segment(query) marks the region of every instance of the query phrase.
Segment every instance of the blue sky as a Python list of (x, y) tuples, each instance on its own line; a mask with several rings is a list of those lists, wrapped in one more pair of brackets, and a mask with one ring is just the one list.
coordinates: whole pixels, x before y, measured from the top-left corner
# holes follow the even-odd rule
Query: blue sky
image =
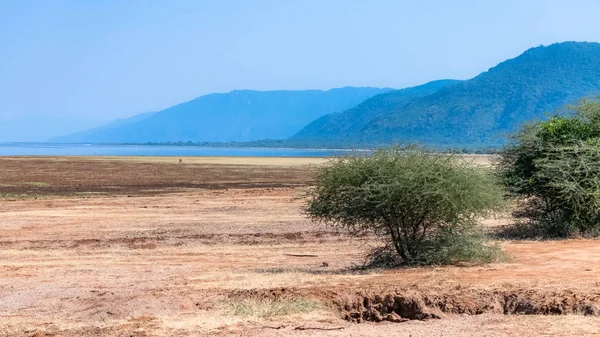
[(600, 1), (590, 0), (502, 0), (434, 0), (412, 1), (390, 0), (180, 0), (165, 1), (139, 0), (71, 1), (47, 0), (9, 0), (0, 2), (0, 122), (30, 116), (41, 116), (91, 124), (164, 108), (212, 92), (224, 92), (236, 89), (324, 89), (343, 86), (386, 86), (398, 88), (414, 85), (441, 78), (470, 78), (504, 60), (516, 56), (530, 47), (567, 40), (600, 41), (597, 16), (600, 11)]

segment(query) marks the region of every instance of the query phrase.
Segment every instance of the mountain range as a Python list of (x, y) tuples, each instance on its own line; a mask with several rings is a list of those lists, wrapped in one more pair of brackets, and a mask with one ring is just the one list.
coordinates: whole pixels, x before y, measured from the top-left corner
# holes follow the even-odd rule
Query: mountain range
[(318, 145), (322, 143), (337, 144), (341, 146), (345, 144), (352, 144), (357, 145), (363, 143), (370, 143), (364, 141), (364, 137), (361, 135), (366, 126), (381, 117), (394, 110), (407, 104), (413, 100), (421, 97), (425, 97), (433, 94), (444, 88), (460, 83), (460, 80), (442, 80), (434, 81), (418, 86), (392, 91), (377, 95), (364, 101), (358, 105), (345, 111), (326, 115), (319, 118), (309, 124), (298, 133), (288, 140), (294, 143), (311, 143)]
[(114, 143), (185, 141), (202, 142), (241, 142), (265, 139), (280, 139), (279, 145), (298, 146), (335, 147), (371, 146), (399, 142), (413, 142), (442, 147), (472, 147), (497, 146), (505, 142), (505, 136), (527, 121), (543, 118), (546, 112), (551, 113), (584, 97), (600, 95), (600, 43), (565, 42), (530, 49), (515, 58), (507, 60), (468, 80), (441, 80), (414, 87), (397, 90), (373, 88), (343, 88), (326, 91), (235, 91), (225, 94), (210, 94), (159, 112), (146, 114), (80, 133), (54, 139), (63, 142), (91, 142)]
[(44, 142), (53, 137), (63, 134), (68, 134), (79, 130), (91, 128), (102, 123), (106, 123), (106, 119), (96, 116), (88, 116), (84, 114), (78, 116), (74, 114), (70, 115), (65, 115), (58, 113), (53, 113), (52, 115), (40, 114), (24, 114), (2, 113), (0, 110), (0, 142)]
[(348, 109), (377, 94), (391, 90), (390, 88), (352, 87), (345, 87), (326, 91), (314, 90), (290, 91), (263, 91), (237, 90), (222, 94), (209, 94), (158, 112), (152, 112), (134, 116), (128, 119), (119, 120), (97, 128), (51, 139), (51, 142), (72, 143), (130, 143), (153, 142), (239, 142), (266, 139), (285, 139), (295, 134), (311, 121), (327, 114)]
[(567, 104), (574, 103), (581, 98), (600, 94), (600, 44), (568, 42), (529, 49), (518, 57), (505, 61), (472, 79), (458, 82), (450, 82), (433, 93), (412, 99), (408, 102), (401, 101), (397, 104), (386, 104), (388, 96), (402, 95), (402, 91), (394, 91), (372, 97), (354, 108), (346, 111), (325, 116), (311, 123), (291, 139), (298, 141), (309, 141), (314, 144), (325, 143), (352, 144), (356, 145), (401, 142), (417, 142), (430, 145), (445, 146), (497, 145), (504, 142), (505, 136), (527, 121), (543, 118), (545, 112), (553, 113)]

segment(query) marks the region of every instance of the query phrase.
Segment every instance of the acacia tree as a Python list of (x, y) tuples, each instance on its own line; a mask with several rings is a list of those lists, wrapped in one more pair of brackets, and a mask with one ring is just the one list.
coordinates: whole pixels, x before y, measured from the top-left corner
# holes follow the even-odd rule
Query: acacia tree
[(503, 149), (499, 157), (498, 172), (508, 189), (520, 202), (518, 216), (527, 220), (525, 235), (537, 235), (559, 237), (575, 235), (597, 235), (600, 230), (600, 100), (584, 100), (579, 104), (569, 108), (566, 115), (561, 116), (555, 115), (544, 121), (527, 124), (514, 136), (514, 142)]
[(492, 174), (481, 168), (473, 166), (457, 156), (430, 154), (415, 148), (395, 148), (375, 151), (372, 155), (347, 156), (334, 159), (318, 171), (316, 185), (309, 194), (306, 210), (309, 217), (315, 221), (347, 230), (351, 235), (361, 235), (366, 232), (373, 233), (385, 243), (378, 255), (392, 253), (395, 263), (408, 265), (421, 264), (442, 264), (470, 260), (490, 259), (494, 255), (481, 237), (476, 235), (477, 220), (502, 206), (503, 193)]

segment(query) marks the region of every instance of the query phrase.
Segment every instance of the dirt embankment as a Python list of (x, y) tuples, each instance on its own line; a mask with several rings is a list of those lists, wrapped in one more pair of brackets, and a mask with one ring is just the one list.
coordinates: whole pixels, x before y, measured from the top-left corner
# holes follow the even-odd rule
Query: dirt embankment
[(276, 288), (267, 290), (251, 290), (237, 291), (230, 294), (230, 298), (249, 298), (270, 301), (277, 301), (296, 298), (312, 298), (326, 303), (339, 312), (341, 318), (354, 323), (369, 322), (392, 322), (399, 323), (411, 320), (441, 319), (447, 315), (472, 315), (491, 314), (514, 315), (571, 315), (600, 316), (600, 294), (569, 290), (555, 291), (528, 289), (500, 290), (479, 290), (466, 288), (459, 291), (443, 292), (424, 292), (407, 289), (354, 290), (350, 289), (302, 289)]

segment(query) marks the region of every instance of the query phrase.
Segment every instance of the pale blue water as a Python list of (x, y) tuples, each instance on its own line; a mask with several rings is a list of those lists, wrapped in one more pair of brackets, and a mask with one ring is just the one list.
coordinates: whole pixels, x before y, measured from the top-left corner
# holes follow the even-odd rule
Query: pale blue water
[(131, 146), (125, 145), (121, 146), (111, 145), (67, 145), (45, 144), (0, 144), (0, 156), (229, 156), (284, 157), (328, 157), (347, 153), (347, 151), (341, 150), (286, 149), (258, 148), (220, 148), (198, 147), (154, 146)]

